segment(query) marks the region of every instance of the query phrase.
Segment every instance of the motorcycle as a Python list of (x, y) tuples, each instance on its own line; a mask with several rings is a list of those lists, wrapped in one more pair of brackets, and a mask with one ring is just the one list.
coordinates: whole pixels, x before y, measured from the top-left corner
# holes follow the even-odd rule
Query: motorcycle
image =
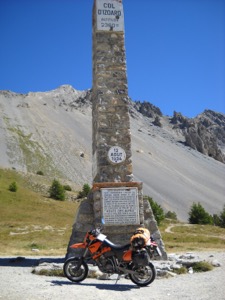
[(118, 274), (118, 280), (121, 275), (127, 275), (132, 282), (141, 287), (146, 286), (152, 283), (156, 276), (156, 270), (154, 266), (150, 261), (155, 255), (160, 256), (162, 255), (155, 241), (151, 238), (149, 232), (149, 237), (147, 242), (139, 237), (134, 239), (129, 243), (125, 245), (121, 245), (115, 244), (108, 239), (107, 236), (101, 233), (101, 228), (96, 228), (86, 233), (83, 243), (76, 243), (70, 246), (72, 249), (82, 249), (83, 254), (79, 257), (72, 257), (67, 259), (64, 264), (63, 268), (65, 276), (72, 282), (81, 282), (88, 276), (88, 262), (96, 264), (102, 273), (106, 273), (110, 275), (114, 274)]

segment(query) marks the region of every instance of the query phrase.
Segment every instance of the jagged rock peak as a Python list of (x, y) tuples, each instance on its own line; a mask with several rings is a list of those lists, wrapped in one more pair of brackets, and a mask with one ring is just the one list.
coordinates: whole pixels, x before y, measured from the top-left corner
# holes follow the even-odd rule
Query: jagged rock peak
[(225, 115), (215, 112), (211, 110), (206, 110), (194, 118), (189, 118), (185, 117), (180, 113), (174, 112), (174, 114), (170, 121), (175, 126), (172, 128), (182, 130), (185, 140), (186, 145), (223, 163), (225, 163)]
[(7, 98), (20, 96), (24, 96), (24, 94), (18, 93), (8, 90), (0, 90), (0, 95), (1, 95)]
[(51, 91), (48, 92), (50, 93), (54, 93), (74, 95), (87, 95), (85, 94), (89, 91), (87, 90), (78, 90), (74, 89), (71, 85), (62, 85), (57, 88)]
[[(196, 117), (203, 122), (204, 122), (205, 126), (209, 126), (215, 124), (213, 125), (217, 125), (225, 127), (225, 115), (221, 113), (216, 112), (211, 110), (206, 110), (201, 114)], [(207, 122), (208, 120), (208, 124)]]
[(65, 95), (74, 96), (76, 97), (82, 95), (86, 95), (87, 91), (88, 90), (84, 90), (82, 91), (74, 89), (71, 85), (62, 85), (54, 89), (49, 91), (41, 92), (29, 92), (28, 95), (33, 95), (37, 94), (46, 95), (51, 95), (55, 96), (56, 95), (60, 95), (64, 96)]
[(161, 110), (157, 107), (150, 103), (145, 101), (143, 102), (138, 101), (134, 101), (134, 108), (144, 116), (148, 117), (149, 118), (154, 118), (156, 115), (161, 116), (162, 116), (162, 114)]
[(74, 89), (71, 85), (65, 84), (60, 86), (55, 90), (57, 90), (63, 92), (67, 92), (65, 93), (71, 92), (78, 91)]

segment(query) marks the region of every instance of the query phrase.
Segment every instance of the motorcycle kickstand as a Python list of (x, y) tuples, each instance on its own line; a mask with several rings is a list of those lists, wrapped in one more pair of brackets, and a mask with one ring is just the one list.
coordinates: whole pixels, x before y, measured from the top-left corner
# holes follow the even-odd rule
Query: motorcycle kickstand
[(115, 283), (116, 285), (118, 281), (121, 277), (121, 276), (119, 273), (118, 276)]

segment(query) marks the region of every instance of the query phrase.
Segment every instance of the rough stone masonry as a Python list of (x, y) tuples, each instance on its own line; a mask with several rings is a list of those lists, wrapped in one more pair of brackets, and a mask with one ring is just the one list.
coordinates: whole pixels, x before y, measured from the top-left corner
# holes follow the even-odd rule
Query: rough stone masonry
[[(93, 138), (93, 145), (92, 149), (93, 153), (93, 182), (129, 182), (133, 180), (131, 154), (131, 141), (130, 124), (128, 106), (128, 89), (126, 71), (126, 62), (124, 42), (123, 17), (123, 11), (121, 1), (98, 1), (95, 1), (93, 12), (93, 77), (92, 98), (93, 112), (92, 110), (93, 126), (92, 130)], [(110, 148), (115, 146), (120, 147), (117, 153), (121, 154), (119, 161), (112, 161), (108, 155)], [(103, 14), (104, 10), (113, 13), (115, 11), (116, 16), (106, 17)], [(116, 152), (112, 154), (116, 156)]]
[[(93, 183), (92, 191), (87, 199), (82, 202), (79, 208), (75, 221), (71, 238), (69, 244), (82, 241), (86, 232), (92, 228), (100, 225), (104, 227), (104, 232), (112, 241), (122, 244), (128, 242), (135, 229), (141, 226), (147, 227), (156, 239), (165, 258), (166, 254), (161, 236), (148, 201), (143, 200), (142, 182), (134, 182), (133, 177), (130, 124), (128, 100), (128, 89), (126, 69), (126, 57), (124, 41), (124, 16), (122, 0), (94, 0), (92, 23), (93, 35), (93, 48), (92, 52), (93, 56), (93, 75), (92, 98), (93, 111), (92, 116), (92, 143), (93, 165), (92, 169)], [(72, 250), (68, 250), (70, 256)]]

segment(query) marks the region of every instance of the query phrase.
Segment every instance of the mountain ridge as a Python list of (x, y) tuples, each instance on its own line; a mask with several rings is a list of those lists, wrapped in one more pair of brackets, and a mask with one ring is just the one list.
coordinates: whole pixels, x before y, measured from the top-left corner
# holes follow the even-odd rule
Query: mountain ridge
[[(225, 146), (225, 115), (208, 110), (191, 119), (187, 118), (176, 112), (170, 117), (164, 116), (159, 109), (150, 103), (138, 101), (134, 102), (129, 98), (131, 121), (132, 147), (133, 168), (135, 180), (144, 182), (144, 192), (161, 204), (164, 209), (175, 211), (181, 220), (186, 220), (188, 210), (193, 202), (200, 202), (212, 213), (217, 213), (223, 208), (225, 192), (224, 188), (225, 170), (224, 162)], [(64, 85), (52, 91), (20, 94), (9, 91), (0, 91), (0, 154), (0, 166), (7, 168), (15, 168), (22, 171), (35, 173), (40, 170), (52, 177), (63, 177), (80, 185), (92, 182), (91, 169), (92, 165), (91, 142), (91, 130), (92, 126), (91, 115), (91, 90), (79, 91), (68, 85)]]

